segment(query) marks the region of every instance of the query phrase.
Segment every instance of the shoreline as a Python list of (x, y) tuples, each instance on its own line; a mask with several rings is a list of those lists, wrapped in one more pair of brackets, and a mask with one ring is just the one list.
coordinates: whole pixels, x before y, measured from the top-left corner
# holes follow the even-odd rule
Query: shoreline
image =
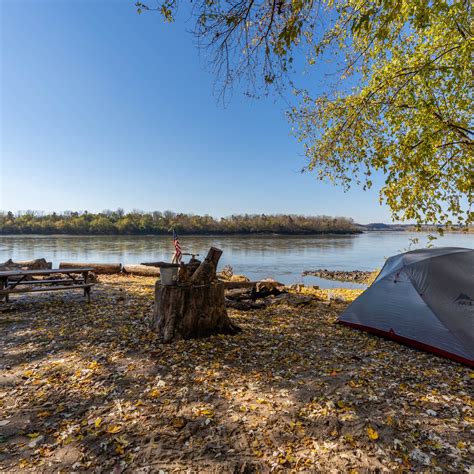
[[(212, 237), (233, 236), (237, 237), (252, 236), (261, 236), (265, 237), (272, 236), (281, 236), (285, 237), (298, 236), (315, 236), (322, 235), (327, 236), (350, 235), (359, 235), (368, 232), (375, 232), (371, 231), (353, 230), (355, 231), (330, 231), (308, 232), (304, 233), (298, 232), (281, 232), (277, 233), (267, 232), (256, 232), (240, 233), (222, 232), (218, 233), (214, 232), (206, 233), (189, 233), (181, 231), (179, 233), (180, 236), (206, 237)], [(60, 236), (71, 237), (169, 237), (171, 233), (125, 233), (121, 234), (115, 233), (108, 234), (104, 233), (88, 233), (84, 234), (66, 233), (2, 233), (0, 229), (0, 237), (10, 236), (14, 237), (33, 236), (47, 236), (56, 237)]]

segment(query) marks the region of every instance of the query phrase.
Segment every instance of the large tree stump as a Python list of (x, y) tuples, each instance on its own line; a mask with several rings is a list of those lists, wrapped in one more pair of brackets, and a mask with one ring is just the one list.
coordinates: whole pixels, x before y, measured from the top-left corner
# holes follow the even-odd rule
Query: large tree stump
[(158, 332), (163, 342), (170, 342), (176, 339), (186, 339), (214, 334), (235, 334), (241, 331), (239, 327), (233, 324), (228, 317), (225, 304), (224, 285), (217, 280), (216, 273), (217, 264), (222, 253), (220, 249), (212, 247), (205, 259), (193, 273), (189, 276), (190, 267), (183, 266), (180, 270), (181, 283), (175, 286), (164, 286), (157, 282), (155, 288), (155, 301), (153, 323), (153, 329)]
[(227, 314), (224, 293), (224, 284), (217, 282), (201, 285), (185, 284), (177, 286), (163, 286), (157, 281), (155, 288), (155, 301), (153, 323), (153, 329), (158, 332), (163, 342), (170, 342), (177, 339), (187, 339), (215, 334), (236, 334), (242, 330), (232, 323)]

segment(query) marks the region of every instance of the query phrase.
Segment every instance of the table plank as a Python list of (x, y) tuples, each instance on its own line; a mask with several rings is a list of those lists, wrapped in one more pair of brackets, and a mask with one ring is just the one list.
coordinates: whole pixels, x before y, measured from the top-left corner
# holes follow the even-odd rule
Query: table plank
[(90, 288), (95, 284), (91, 283), (91, 284), (70, 285), (64, 286), (55, 286), (39, 288), (37, 287), (15, 288), (10, 290), (6, 289), (0, 290), (0, 295), (5, 295), (13, 293), (21, 293), (42, 292), (46, 292), (62, 290), (77, 289), (85, 289)]
[(92, 272), (94, 268), (87, 267), (82, 268), (74, 268), (52, 269), (30, 270), (16, 270), (0, 271), (0, 277), (27, 276), (43, 275), (56, 274), (79, 273), (88, 272)]

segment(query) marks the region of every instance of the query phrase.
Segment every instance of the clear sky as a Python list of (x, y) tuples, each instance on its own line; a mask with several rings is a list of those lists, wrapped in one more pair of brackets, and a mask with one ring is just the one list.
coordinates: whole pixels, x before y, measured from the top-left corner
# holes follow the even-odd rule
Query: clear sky
[(1, 120), (0, 209), (17, 211), (29, 209), (46, 211), (115, 209), (170, 210), (222, 216), (238, 213), (291, 213), (348, 216), (361, 223), (390, 221), (388, 210), (379, 205), (377, 189), (367, 192), (357, 188), (348, 193), (300, 172), (305, 163), (302, 146), (290, 135), (290, 127), (285, 117), (285, 101), (274, 97), (250, 100), (237, 90), (227, 108), (219, 104), (213, 90), (214, 77), (207, 71), (188, 31), (193, 26), (181, 17), (173, 24), (165, 24), (157, 13), (137, 14), (132, 0), (0, 0), (1, 24)]

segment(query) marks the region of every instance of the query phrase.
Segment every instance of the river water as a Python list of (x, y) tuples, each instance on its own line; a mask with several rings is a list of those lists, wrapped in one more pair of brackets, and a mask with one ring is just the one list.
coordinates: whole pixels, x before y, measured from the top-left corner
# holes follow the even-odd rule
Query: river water
[[(334, 270), (371, 270), (382, 267), (387, 257), (408, 250), (411, 244), (410, 239), (418, 238), (420, 243), (410, 248), (425, 246), (427, 242), (427, 234), (404, 232), (368, 232), (363, 234), (342, 236), (254, 236), (180, 236), (183, 252), (194, 252), (203, 255), (211, 245), (221, 248), (224, 252), (219, 266), (232, 265), (234, 273), (244, 274), (251, 279), (274, 278), (284, 283), (302, 282), (327, 288), (344, 286), (356, 288), (364, 286), (353, 284), (344, 284), (320, 279), (316, 277), (301, 277), (302, 271), (323, 268)], [(43, 257), (57, 266), (60, 261), (83, 262), (137, 263), (163, 260), (170, 261), (173, 251), (172, 236), (78, 236), (10, 235), (0, 237), (0, 262), (11, 258), (15, 260), (26, 260)], [(451, 233), (439, 238), (434, 242), (436, 246), (474, 247), (474, 234)]]

